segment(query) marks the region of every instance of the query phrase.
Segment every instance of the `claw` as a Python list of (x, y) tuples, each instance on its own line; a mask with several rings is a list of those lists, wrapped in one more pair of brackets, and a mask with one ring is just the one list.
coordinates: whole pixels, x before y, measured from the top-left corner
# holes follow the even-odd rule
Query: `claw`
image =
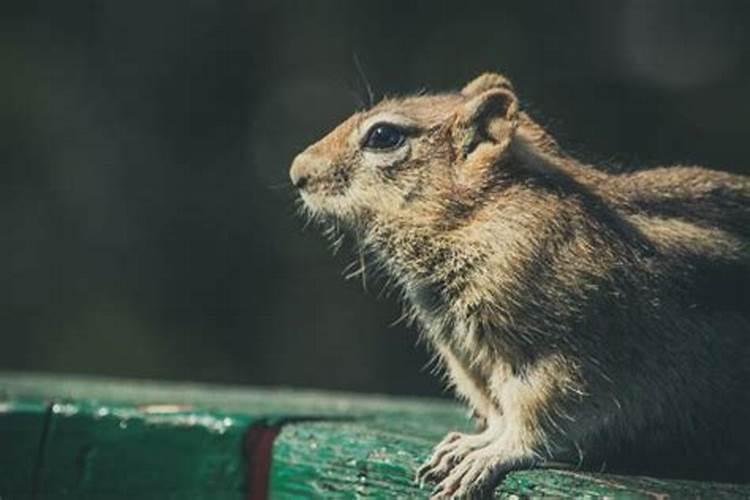
[(457, 432), (453, 432), (449, 434), (436, 446), (432, 455), (418, 470), (416, 474), (415, 481), (421, 485), (427, 481), (436, 480), (444, 476), (448, 471), (453, 462), (460, 457), (455, 454), (458, 443), (463, 439), (467, 438), (467, 435)]
[(443, 484), (442, 483), (438, 485), (433, 489), (433, 490), (430, 497), (431, 500), (439, 500), (444, 498), (448, 498), (450, 495), (449, 493), (444, 491), (444, 489), (441, 485)]
[(454, 466), (434, 489), (432, 498), (436, 499), (445, 497), (465, 499), (472, 498), (482, 498), (491, 491), (508, 471), (518, 467), (522, 463), (528, 463), (521, 460), (510, 460), (502, 458), (502, 452), (491, 447), (487, 447), (475, 450), (463, 457), (461, 461)]
[(437, 446), (429, 460), (418, 469), (415, 479), (420, 488), (424, 488), (427, 481), (440, 481), (431, 492), (431, 499), (458, 498), (474, 498), (490, 490), (507, 471), (518, 466), (522, 461), (506, 459), (505, 448), (497, 442), (497, 436), (489, 433), (474, 435), (451, 433)]

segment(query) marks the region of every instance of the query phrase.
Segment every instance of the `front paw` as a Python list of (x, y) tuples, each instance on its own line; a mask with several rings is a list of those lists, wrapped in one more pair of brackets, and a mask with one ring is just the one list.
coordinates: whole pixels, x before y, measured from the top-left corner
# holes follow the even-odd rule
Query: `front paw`
[(430, 457), (417, 471), (415, 480), (422, 488), (427, 481), (435, 481), (445, 477), (456, 459), (456, 452), (459, 447), (459, 443), (467, 438), (469, 435), (458, 432), (451, 432), (437, 445), (434, 447), (433, 452)]
[(530, 457), (510, 459), (496, 446), (489, 446), (470, 452), (459, 462), (454, 465), (432, 492), (432, 499), (439, 499), (452, 498), (459, 499), (472, 499), (489, 497), (492, 491), (508, 472), (516, 469), (529, 467), (534, 464), (534, 460)]
[(455, 432), (450, 433), (435, 447), (431, 456), (418, 470), (416, 476), (416, 480), (421, 487), (426, 481), (438, 481), (446, 477), (453, 467), (473, 451), (484, 447), (492, 442), (492, 437), (487, 433), (483, 433), (474, 435)]

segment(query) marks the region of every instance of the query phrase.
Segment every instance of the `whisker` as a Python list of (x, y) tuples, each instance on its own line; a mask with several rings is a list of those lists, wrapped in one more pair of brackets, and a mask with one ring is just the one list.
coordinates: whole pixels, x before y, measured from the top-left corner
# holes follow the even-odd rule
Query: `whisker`
[(274, 190), (293, 190), (294, 188), (291, 184), (290, 182), (277, 182), (279, 183), (275, 183), (268, 185), (267, 184), (267, 189)]
[(367, 292), (367, 270), (366, 261), (363, 249), (359, 246), (359, 257), (361, 273), (361, 280), (362, 286), (364, 291)]
[(343, 275), (345, 279), (352, 274), (357, 272), (357, 270), (353, 270), (355, 267), (359, 265), (359, 260), (355, 260), (346, 265), (342, 271), (342, 275)]
[(343, 245), (344, 240), (346, 236), (342, 233), (341, 233), (332, 241), (331, 246), (333, 255), (337, 255)]
[(367, 92), (367, 96), (368, 100), (366, 104), (366, 109), (369, 109), (373, 107), (375, 103), (375, 98), (373, 90), (371, 85), (369, 81), (366, 76), (359, 58), (357, 53), (354, 50), (352, 53), (353, 61), (362, 85), (364, 86), (364, 90)]
[(398, 326), (399, 324), (403, 324), (408, 318), (410, 316), (410, 312), (405, 308), (404, 308), (398, 318), (397, 318), (388, 325), (390, 329), (391, 328)]

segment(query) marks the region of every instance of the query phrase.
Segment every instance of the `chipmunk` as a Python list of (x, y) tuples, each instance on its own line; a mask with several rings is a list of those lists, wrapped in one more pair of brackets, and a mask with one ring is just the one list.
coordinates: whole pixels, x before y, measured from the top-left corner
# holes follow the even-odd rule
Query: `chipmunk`
[(483, 74), (457, 92), (387, 99), (354, 115), (296, 157), (289, 173), (310, 217), (346, 226), (404, 292), (406, 306), (447, 372), (450, 383), (486, 425), (478, 434), (450, 433), (416, 475), (420, 481), (438, 481), (434, 497), (473, 497), (485, 494), (510, 470), (561, 463), (583, 468), (686, 478), (750, 481), (750, 178), (698, 167), (676, 166), (617, 173), (581, 162), (565, 153), (545, 130), (522, 110), (512, 84), (500, 74)]

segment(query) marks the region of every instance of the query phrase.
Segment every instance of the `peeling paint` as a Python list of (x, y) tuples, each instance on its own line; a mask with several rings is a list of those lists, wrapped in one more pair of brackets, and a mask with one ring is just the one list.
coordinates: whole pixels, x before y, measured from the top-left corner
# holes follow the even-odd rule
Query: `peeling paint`
[(219, 434), (224, 433), (235, 424), (232, 419), (228, 417), (217, 417), (207, 414), (193, 414), (182, 415), (145, 415), (144, 420), (150, 424), (180, 426), (194, 427), (198, 426)]
[(185, 413), (193, 410), (194, 409), (192, 405), (178, 404), (150, 404), (148, 405), (143, 405), (136, 407), (141, 411), (148, 414), (164, 414)]
[(79, 408), (77, 405), (69, 403), (54, 403), (52, 406), (52, 411), (54, 414), (58, 414), (66, 416), (72, 416), (78, 414)]

